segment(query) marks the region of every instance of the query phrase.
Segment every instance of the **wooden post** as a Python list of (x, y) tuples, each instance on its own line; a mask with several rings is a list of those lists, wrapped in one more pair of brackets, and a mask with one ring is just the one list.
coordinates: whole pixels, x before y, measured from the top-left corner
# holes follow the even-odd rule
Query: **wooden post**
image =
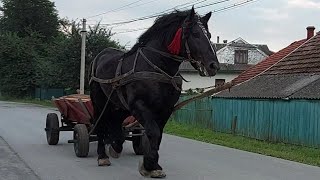
[(80, 65), (81, 63), (80, 72), (80, 94), (84, 94), (84, 86), (85, 70), (85, 48), (86, 44), (85, 46), (86, 38), (86, 19), (83, 19), (83, 25), (81, 33), (82, 38), (81, 49), (81, 61)]
[(228, 89), (229, 89), (234, 85), (233, 82), (229, 82), (227, 83), (226, 83), (220, 86), (216, 87), (213, 89), (209, 90), (205, 92), (195, 96), (189, 99), (183, 101), (175, 105), (173, 112), (175, 112), (177, 110), (181, 109), (181, 108), (189, 103), (194, 101), (197, 100), (210, 96), (223, 90)]
[(233, 135), (237, 134), (236, 133), (237, 121), (237, 116), (235, 116), (232, 121), (231, 126), (231, 130)]

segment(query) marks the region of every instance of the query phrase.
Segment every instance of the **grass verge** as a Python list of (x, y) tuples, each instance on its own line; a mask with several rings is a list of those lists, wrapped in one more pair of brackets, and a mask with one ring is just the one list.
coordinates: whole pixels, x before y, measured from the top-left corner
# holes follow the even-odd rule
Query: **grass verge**
[(300, 146), (281, 143), (272, 143), (253, 139), (240, 136), (236, 136), (229, 134), (214, 132), (211, 130), (178, 123), (174, 121), (170, 120), (167, 124), (165, 128), (165, 133), (183, 137), (196, 140), (219, 145), (247, 151), (261, 154), (280, 158), (312, 165), (320, 166), (320, 149), (311, 148)]
[(44, 100), (28, 99), (19, 99), (8, 97), (1, 97), (0, 95), (0, 101), (8, 101), (12, 102), (27, 103), (33, 104), (40, 105), (48, 107), (54, 107), (53, 103), (49, 100)]

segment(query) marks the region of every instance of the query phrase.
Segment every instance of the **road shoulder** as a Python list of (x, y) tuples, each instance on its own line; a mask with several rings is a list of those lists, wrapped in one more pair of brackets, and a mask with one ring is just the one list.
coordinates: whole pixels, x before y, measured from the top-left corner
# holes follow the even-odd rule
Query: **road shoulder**
[(30, 167), (28, 167), (26, 163), (13, 151), (5, 140), (1, 137), (0, 138), (0, 179), (11, 180), (39, 180), (40, 178), (32, 171)]

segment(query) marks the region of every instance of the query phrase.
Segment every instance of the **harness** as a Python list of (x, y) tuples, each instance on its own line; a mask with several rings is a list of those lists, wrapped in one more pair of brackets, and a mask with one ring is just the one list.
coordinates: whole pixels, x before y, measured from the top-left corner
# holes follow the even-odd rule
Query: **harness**
[[(123, 57), (120, 59), (115, 72), (115, 77), (111, 79), (103, 79), (99, 78), (94, 75), (95, 71), (94, 70), (96, 64), (97, 58), (94, 60), (91, 71), (91, 78), (89, 82), (90, 83), (93, 81), (104, 84), (108, 84), (112, 86), (112, 90), (109, 96), (109, 99), (115, 90), (116, 91), (119, 99), (124, 107), (129, 111), (129, 107), (124, 97), (123, 93), (119, 87), (120, 87), (132, 82), (142, 80), (151, 80), (164, 83), (171, 84), (178, 91), (182, 90), (178, 87), (182, 85), (183, 77), (179, 74), (179, 70), (172, 76), (167, 73), (150, 61), (143, 51), (145, 50), (157, 53), (164, 57), (174, 60), (178, 62), (188, 61), (191, 63), (195, 63), (200, 70), (204, 67), (201, 64), (201, 62), (197, 61), (192, 58), (190, 50), (187, 39), (188, 32), (188, 26), (190, 23), (185, 21), (182, 25), (178, 30), (172, 42), (168, 47), (172, 46), (173, 50), (168, 49), (171, 53), (164, 52), (148, 46), (143, 47), (139, 47), (136, 53), (132, 69), (124, 74), (123, 75), (121, 71), (124, 58)], [(153, 68), (156, 72), (150, 72), (146, 71), (136, 72), (136, 66), (139, 56)], [(178, 55), (181, 49), (181, 44), (184, 44), (187, 58), (179, 56)], [(205, 29), (199, 19), (197, 23), (207, 38)]]
[[(172, 84), (177, 91), (181, 91), (182, 90), (178, 87), (182, 85), (182, 80), (186, 80), (179, 74), (179, 70), (172, 76), (167, 73), (150, 61), (144, 53), (144, 49), (145, 50), (157, 53), (164, 57), (174, 60), (178, 62), (189, 61), (189, 62), (197, 65), (197, 70), (203, 73), (204, 66), (200, 62), (195, 60), (192, 58), (189, 46), (187, 39), (189, 33), (185, 33), (191, 28), (187, 26), (191, 23), (185, 20), (181, 27), (177, 31), (173, 40), (168, 47), (169, 53), (158, 50), (147, 46), (143, 47), (139, 47), (136, 53), (132, 69), (124, 74), (123, 75), (121, 71), (124, 57), (120, 59), (115, 72), (115, 77), (110, 79), (103, 79), (96, 77), (94, 69), (96, 65), (98, 57), (92, 62), (91, 77), (89, 83), (93, 81), (104, 84), (109, 84), (112, 88), (102, 112), (99, 116), (89, 134), (93, 133), (105, 110), (109, 102), (114, 91), (116, 91), (119, 99), (124, 107), (129, 111), (129, 107), (124, 97), (123, 93), (119, 87), (120, 87), (132, 82), (142, 80), (150, 80), (163, 83)], [(144, 71), (136, 72), (136, 66), (139, 56), (153, 68), (156, 72), (152, 72)], [(214, 54), (215, 52), (209, 39), (206, 30), (198, 18), (197, 23), (206, 37)], [(185, 47), (185, 50), (187, 57), (178, 56), (180, 53), (182, 43)], [(101, 52), (97, 57), (103, 53)]]
[[(125, 99), (123, 93), (119, 87), (123, 86), (132, 82), (143, 80), (150, 80), (158, 82), (172, 84), (177, 91), (181, 91), (182, 90), (178, 87), (182, 85), (182, 78), (178, 71), (172, 76), (167, 73), (160, 68), (149, 60), (147, 56), (144, 54), (143, 50), (146, 50), (154, 52), (178, 62), (182, 62), (188, 60), (183, 57), (174, 55), (155, 49), (151, 47), (140, 47), (137, 51), (135, 57), (132, 69), (124, 74), (121, 73), (122, 66), (124, 58), (120, 59), (115, 72), (115, 77), (110, 79), (103, 79), (99, 78), (94, 75), (94, 70), (97, 59), (95, 59), (92, 66), (90, 83), (93, 81), (104, 84), (108, 84), (112, 86), (112, 90), (109, 96), (110, 97), (115, 89), (117, 93), (118, 97), (125, 108), (129, 111), (129, 107)], [(149, 64), (153, 69), (158, 72), (154, 72), (144, 71), (136, 72), (136, 66), (139, 56), (141, 56), (143, 60)], [(190, 61), (195, 61), (192, 59), (188, 59)]]

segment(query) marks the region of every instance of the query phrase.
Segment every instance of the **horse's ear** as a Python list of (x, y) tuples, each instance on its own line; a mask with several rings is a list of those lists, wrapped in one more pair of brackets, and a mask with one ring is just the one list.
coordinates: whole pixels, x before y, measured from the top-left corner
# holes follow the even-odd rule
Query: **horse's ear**
[(188, 15), (187, 20), (192, 21), (194, 19), (195, 13), (194, 7), (193, 5), (191, 11), (190, 9), (190, 14)]
[(203, 18), (202, 16), (201, 20), (202, 22), (207, 24), (212, 14), (212, 12), (207, 13)]

